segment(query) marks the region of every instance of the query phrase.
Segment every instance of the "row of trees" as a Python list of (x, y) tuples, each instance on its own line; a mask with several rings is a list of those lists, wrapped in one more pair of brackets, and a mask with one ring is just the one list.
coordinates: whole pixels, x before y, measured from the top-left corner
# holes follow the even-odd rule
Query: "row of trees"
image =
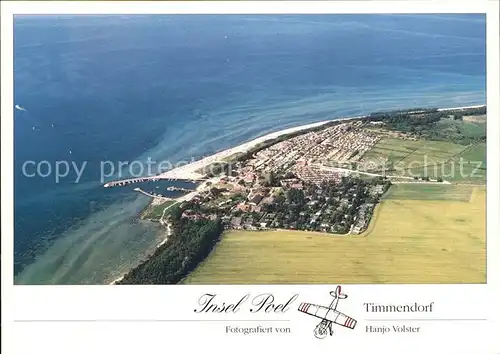
[(466, 108), (456, 109), (444, 111), (439, 111), (438, 108), (414, 108), (398, 110), (377, 112), (373, 112), (368, 115), (370, 118), (381, 117), (386, 117), (406, 115), (413, 115), (428, 114), (442, 112), (447, 115), (449, 114), (453, 115), (457, 114), (466, 115), (482, 115), (486, 114), (486, 106), (480, 106), (482, 107)]
[(413, 113), (414, 112), (423, 113), (427, 113), (438, 112), (438, 108), (409, 108), (411, 109), (406, 109), (387, 111), (373, 112), (369, 114), (369, 118), (370, 117), (391, 116), (405, 114)]
[(423, 126), (427, 126), (438, 121), (443, 118), (448, 116), (449, 113), (441, 111), (433, 111), (424, 113), (414, 114), (402, 112), (393, 113), (379, 114), (374, 115), (367, 118), (371, 121), (382, 121), (386, 123), (388, 127), (397, 130), (402, 131), (409, 132), (411, 127)]

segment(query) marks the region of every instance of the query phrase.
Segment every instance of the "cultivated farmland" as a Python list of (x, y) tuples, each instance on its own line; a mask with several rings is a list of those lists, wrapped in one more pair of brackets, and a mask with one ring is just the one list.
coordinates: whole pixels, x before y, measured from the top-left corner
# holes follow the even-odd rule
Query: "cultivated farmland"
[(434, 179), (441, 177), (446, 181), (466, 182), (480, 184), (484, 183), (486, 172), (486, 155), (484, 142), (478, 142), (467, 146), (444, 141), (416, 140), (408, 140), (392, 138), (384, 138), (377, 143), (374, 148), (367, 152), (364, 156), (361, 164), (370, 172), (384, 173), (388, 175), (397, 175), (415, 177), (422, 177), (426, 176)]
[(341, 283), (345, 284), (376, 283), (485, 283), (485, 189), (475, 187), (470, 194), (470, 199), (466, 201), (466, 190), (457, 189), (458, 200), (443, 200), (441, 191), (431, 191), (437, 200), (409, 200), (408, 194), (412, 191), (398, 186), (392, 198), (396, 198), (399, 193), (401, 199), (385, 199), (377, 207), (368, 229), (363, 235), (337, 236), (317, 233), (293, 231), (233, 231), (225, 234), (222, 240), (206, 261), (199, 266), (184, 282), (197, 284)]
[(486, 143), (478, 143), (468, 147), (457, 154), (444, 163), (429, 164), (424, 166), (405, 170), (404, 173), (411, 176), (427, 176), (434, 179), (441, 177), (445, 180), (460, 183), (483, 184), (485, 183), (486, 173)]
[(374, 148), (367, 152), (363, 158), (363, 162), (378, 162), (382, 163), (387, 162), (389, 167), (392, 167), (398, 170), (404, 170), (410, 168), (415, 168), (431, 164), (443, 163), (449, 160), (467, 148), (465, 146), (448, 142), (440, 141), (414, 140), (408, 140), (392, 138), (384, 138), (377, 143)]
[(390, 200), (446, 200), (463, 201), (468, 202), (470, 199), (473, 191), (473, 187), (469, 185), (456, 185), (436, 184), (414, 183), (409, 183), (407, 184), (404, 183), (392, 185), (388, 191), (384, 194), (383, 199)]

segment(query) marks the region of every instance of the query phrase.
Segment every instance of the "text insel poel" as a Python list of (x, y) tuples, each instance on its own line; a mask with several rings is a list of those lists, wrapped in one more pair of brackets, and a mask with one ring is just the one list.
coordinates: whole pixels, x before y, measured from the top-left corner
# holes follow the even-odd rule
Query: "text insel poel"
[(250, 312), (267, 312), (265, 313), (274, 312), (276, 313), (281, 312), (283, 313), (289, 310), (289, 304), (293, 303), (298, 296), (298, 294), (295, 294), (284, 303), (276, 303), (275, 301), (274, 294), (261, 294), (257, 296), (253, 299), (252, 304), (254, 307), (250, 309)]
[(251, 294), (244, 295), (238, 302), (234, 303), (227, 303), (225, 302), (217, 303), (216, 294), (207, 294), (209, 293), (203, 295), (199, 298), (198, 303), (201, 306), (193, 311), (199, 313), (204, 312), (206, 313), (211, 312), (220, 313), (224, 312), (227, 313), (231, 312), (235, 313), (239, 311), (242, 304), (247, 301)]
[(207, 293), (198, 298), (198, 308), (194, 309), (194, 312), (199, 313), (237, 313), (242, 308), (243, 304), (248, 303), (249, 305), (249, 312), (256, 313), (283, 313), (288, 311), (291, 305), (297, 298), (299, 294), (295, 294), (284, 301), (276, 301), (275, 296), (269, 293), (261, 294), (254, 297), (249, 302), (250, 294), (247, 294), (242, 297), (236, 302), (228, 302), (220, 300), (216, 294), (211, 294)]

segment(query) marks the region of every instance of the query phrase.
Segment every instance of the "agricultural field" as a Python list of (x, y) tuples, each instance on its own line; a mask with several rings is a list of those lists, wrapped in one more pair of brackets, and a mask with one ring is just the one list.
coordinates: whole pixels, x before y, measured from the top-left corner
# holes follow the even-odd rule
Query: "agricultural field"
[(469, 182), (484, 185), (486, 173), (486, 143), (480, 142), (467, 146), (450, 142), (422, 140), (409, 140), (390, 138), (384, 138), (377, 143), (374, 148), (364, 155), (360, 166), (365, 166), (367, 171), (400, 176), (421, 177), (426, 176), (434, 179), (441, 177), (446, 181)]
[(464, 151), (459, 155), (457, 156), (458, 160), (460, 157), (464, 159), (464, 161), (472, 163), (477, 162), (481, 162), (486, 168), (486, 143), (479, 143), (472, 146), (468, 149)]
[(478, 143), (469, 147), (453, 157), (450, 161), (442, 164), (433, 164), (407, 170), (405, 172), (409, 175), (413, 176), (418, 175), (427, 176), (434, 179), (441, 177), (445, 180), (460, 183), (485, 184), (486, 178), (486, 143)]
[[(360, 166), (365, 166), (369, 172), (383, 173), (390, 175), (417, 177), (429, 177), (433, 179), (440, 177), (447, 181), (464, 183), (485, 184), (486, 168), (486, 114), (476, 116), (465, 116), (462, 121), (451, 118), (445, 118), (431, 125), (422, 133), (425, 138), (419, 139), (405, 139), (401, 137), (385, 137), (378, 142), (373, 149), (367, 152), (363, 157)], [(385, 130), (381, 129), (379, 133), (384, 134)]]
[(486, 124), (486, 120), (487, 116), (485, 115), (474, 115), (470, 116), (465, 116), (463, 117), (463, 121), (468, 122), (484, 124)]
[(447, 200), (469, 202), (473, 191), (473, 187), (469, 185), (452, 185), (417, 183), (403, 183), (392, 185), (382, 198), (385, 200)]
[(470, 198), (466, 201), (466, 189), (456, 189), (456, 199), (443, 197), (443, 191), (435, 190), (429, 192), (437, 200), (410, 200), (409, 191), (398, 186), (391, 197), (382, 201), (378, 206), (366, 232), (360, 235), (336, 236), (327, 234), (285, 230), (279, 231), (232, 231), (224, 234), (221, 241), (205, 262), (183, 281), (187, 284), (275, 284), (341, 283), (345, 284), (380, 283), (485, 283), (486, 265), (485, 236), (485, 188), (475, 187), (470, 191)]
[(408, 140), (392, 138), (384, 138), (377, 143), (374, 148), (367, 152), (363, 157), (363, 163), (378, 162), (382, 164), (387, 161), (389, 167), (393, 167), (397, 170), (402, 170), (419, 167), (434, 163), (442, 163), (447, 161), (457, 154), (467, 148), (461, 145), (448, 142), (419, 140)]

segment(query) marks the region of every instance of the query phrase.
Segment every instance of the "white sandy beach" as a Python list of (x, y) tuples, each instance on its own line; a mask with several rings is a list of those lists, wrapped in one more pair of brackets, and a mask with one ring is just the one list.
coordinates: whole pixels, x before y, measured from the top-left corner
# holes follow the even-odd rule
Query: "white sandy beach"
[(438, 111), (446, 111), (451, 110), (462, 109), (479, 108), (487, 106), (484, 104), (481, 105), (469, 106), (456, 107), (444, 108), (439, 108)]
[(121, 281), (124, 277), (124, 275), (121, 276), (113, 281), (108, 284), (110, 285), (114, 285), (118, 282)]

